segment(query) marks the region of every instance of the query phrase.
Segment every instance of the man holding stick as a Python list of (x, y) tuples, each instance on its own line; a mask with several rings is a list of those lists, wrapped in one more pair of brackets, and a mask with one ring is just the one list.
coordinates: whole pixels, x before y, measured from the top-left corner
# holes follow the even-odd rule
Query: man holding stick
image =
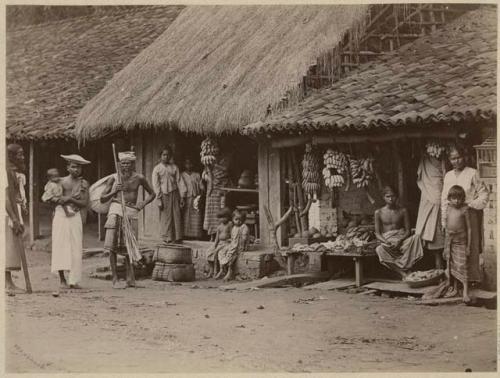
[[(112, 272), (113, 288), (124, 288), (118, 285), (117, 266), (117, 253), (125, 256), (125, 261), (127, 277), (127, 286), (131, 287), (136, 286), (132, 274), (132, 268), (133, 261), (131, 261), (127, 251), (126, 239), (128, 236), (124, 234), (130, 230), (124, 226), (122, 202), (121, 196), (123, 196), (125, 211), (125, 215), (130, 223), (136, 241), (138, 236), (138, 213), (148, 204), (154, 200), (155, 194), (152, 188), (144, 176), (135, 172), (134, 163), (136, 159), (134, 152), (120, 152), (118, 156), (120, 172), (112, 176), (107, 180), (105, 188), (101, 196), (101, 202), (105, 203), (111, 200), (107, 221), (105, 225), (106, 232), (104, 245), (104, 249), (110, 252), (110, 263)], [(139, 187), (143, 187), (148, 194), (144, 201), (137, 203)], [(118, 180), (120, 174), (121, 182)]]
[(6, 199), (6, 224), (5, 235), (6, 239), (5, 250), (5, 286), (8, 294), (12, 295), (23, 291), (15, 285), (13, 281), (11, 271), (20, 271), (22, 264), (26, 283), (26, 291), (31, 294), (31, 285), (27, 268), (23, 239), (24, 228), (19, 204), (20, 205), (22, 201), (20, 187), (17, 174), (24, 170), (24, 152), (22, 147), (17, 144), (9, 144), (7, 147), (7, 178)]

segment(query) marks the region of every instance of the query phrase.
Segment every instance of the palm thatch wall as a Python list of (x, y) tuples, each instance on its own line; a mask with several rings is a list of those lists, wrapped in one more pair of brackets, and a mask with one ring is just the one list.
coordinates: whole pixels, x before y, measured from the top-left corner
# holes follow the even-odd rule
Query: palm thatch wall
[(212, 133), (216, 134), (232, 132), (263, 117), (269, 105), (275, 106), (287, 92), (295, 90), (310, 66), (321, 52), (334, 46), (353, 23), (365, 15), (367, 6), (327, 6), (195, 6), (186, 8), (163, 34), (111, 80), (106, 87), (83, 108), (77, 120), (76, 135), (81, 140), (97, 137), (119, 129), (129, 131), (136, 128), (173, 128), (183, 132)]

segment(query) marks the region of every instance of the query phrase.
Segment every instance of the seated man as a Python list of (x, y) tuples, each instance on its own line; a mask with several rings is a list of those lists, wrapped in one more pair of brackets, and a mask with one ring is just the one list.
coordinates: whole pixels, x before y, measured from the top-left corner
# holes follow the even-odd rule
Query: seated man
[(386, 186), (383, 190), (383, 197), (386, 204), (385, 206), (375, 211), (375, 233), (380, 245), (375, 249), (381, 264), (399, 273), (402, 277), (406, 276), (408, 270), (419, 260), (423, 257), (423, 250), (421, 240), (419, 235), (410, 236), (410, 229), (408, 213), (406, 209), (398, 205), (397, 201), (398, 197), (396, 192), (391, 186)]

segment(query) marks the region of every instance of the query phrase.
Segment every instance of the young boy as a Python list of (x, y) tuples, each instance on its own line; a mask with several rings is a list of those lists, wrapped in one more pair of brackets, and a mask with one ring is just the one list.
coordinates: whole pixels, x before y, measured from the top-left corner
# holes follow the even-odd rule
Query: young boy
[(212, 277), (216, 276), (217, 272), (218, 258), (219, 253), (228, 247), (231, 239), (231, 231), (233, 227), (233, 223), (230, 221), (231, 213), (228, 208), (222, 208), (217, 214), (217, 218), (221, 221), (216, 230), (215, 241), (213, 247), (207, 251), (207, 258), (209, 266), (209, 271), (206, 277)]
[[(47, 170), (47, 177), (48, 181), (44, 188), (44, 192), (42, 196), (42, 201), (46, 202), (50, 202), (57, 203), (60, 198), (62, 197), (63, 193), (62, 179), (57, 168), (51, 168)], [(67, 217), (70, 217), (76, 214), (80, 210), (72, 204), (68, 204), (66, 205), (61, 205)]]
[(448, 195), (448, 205), (446, 217), (446, 234), (444, 256), (448, 263), (448, 282), (450, 286), (449, 291), (443, 296), (448, 297), (455, 297), (458, 293), (458, 280), (463, 284), (463, 301), (467, 303), (471, 300), (468, 295), (468, 277), (467, 273), (468, 269), (467, 263), (467, 259), (470, 254), (471, 240), (471, 235), (472, 231), (468, 207), (465, 203), (465, 191), (461, 186), (455, 185), (450, 188)]
[(238, 257), (240, 252), (246, 251), (248, 248), (248, 241), (249, 231), (248, 226), (244, 223), (246, 218), (244, 214), (237, 210), (233, 211), (233, 226), (231, 232), (231, 241), (228, 247), (220, 251), (218, 255), (219, 261), (221, 268), (219, 274), (214, 278), (220, 278), (225, 273), (226, 273), (223, 280), (228, 281), (234, 278), (234, 265)]
[(406, 276), (408, 270), (419, 260), (423, 257), (423, 250), (421, 240), (419, 235), (410, 236), (410, 227), (408, 211), (397, 203), (398, 197), (396, 191), (391, 186), (386, 186), (382, 192), (385, 203), (385, 206), (375, 211), (375, 234), (381, 244), (375, 249), (381, 263), (387, 267), (399, 273), (402, 277)]

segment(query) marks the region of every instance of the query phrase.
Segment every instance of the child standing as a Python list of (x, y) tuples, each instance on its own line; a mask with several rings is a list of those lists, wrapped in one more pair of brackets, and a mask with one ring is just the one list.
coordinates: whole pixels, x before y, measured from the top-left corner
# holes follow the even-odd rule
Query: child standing
[(233, 227), (233, 223), (230, 221), (231, 213), (228, 208), (223, 208), (217, 213), (217, 217), (220, 222), (216, 230), (215, 241), (213, 247), (208, 250), (207, 254), (207, 258), (209, 266), (209, 271), (207, 275), (209, 277), (215, 276), (217, 272), (218, 256), (220, 252), (228, 247), (231, 239), (231, 231)]
[[(464, 302), (469, 302), (468, 289), (468, 265), (467, 260), (470, 253), (472, 231), (471, 227), (469, 209), (465, 202), (465, 191), (461, 186), (455, 185), (450, 188), (448, 195), (448, 206), (446, 216), (446, 230), (444, 256), (448, 263), (448, 280), (450, 287), (448, 291), (444, 296), (447, 297), (455, 297), (458, 293), (458, 280), (463, 284), (463, 298)], [(453, 281), (453, 286), (450, 285)]]
[(194, 208), (194, 200), (201, 195), (204, 190), (204, 186), (200, 174), (197, 172), (192, 171), (193, 165), (191, 159), (186, 158), (184, 164), (184, 170), (181, 174), (181, 177), (186, 187), (185, 198), (185, 205), (182, 212), (183, 214), (183, 226), (184, 236), (199, 239), (202, 237), (202, 213)]
[(236, 261), (240, 252), (246, 251), (248, 248), (249, 230), (246, 224), (244, 223), (246, 218), (244, 213), (237, 210), (233, 211), (233, 227), (231, 231), (231, 241), (228, 247), (219, 251), (219, 261), (221, 268), (219, 273), (215, 278), (220, 278), (225, 272), (224, 281), (226, 281), (233, 279), (234, 271), (234, 264)]
[[(42, 201), (47, 202), (56, 202), (60, 199), (63, 194), (63, 189), (60, 175), (58, 169), (54, 168), (47, 169), (47, 177), (48, 181), (44, 188), (44, 192), (42, 196)], [(70, 217), (76, 214), (80, 210), (72, 204), (62, 205), (66, 217)]]

